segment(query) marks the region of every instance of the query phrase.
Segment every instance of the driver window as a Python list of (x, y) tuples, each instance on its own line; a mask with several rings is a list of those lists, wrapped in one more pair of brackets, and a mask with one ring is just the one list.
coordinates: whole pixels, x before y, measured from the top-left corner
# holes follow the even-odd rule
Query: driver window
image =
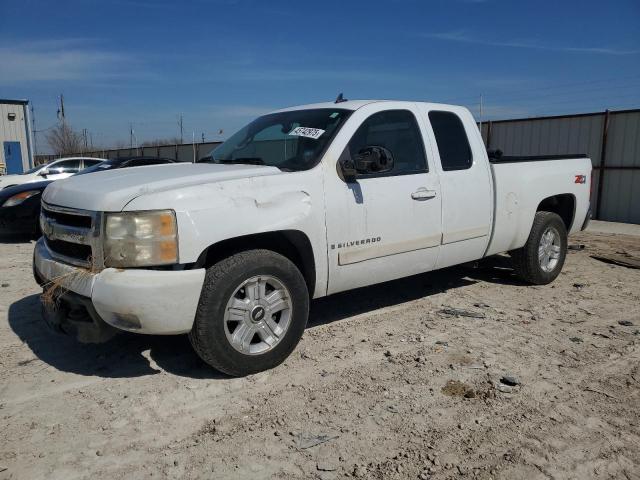
[(390, 110), (373, 114), (363, 122), (354, 135), (347, 146), (348, 152), (352, 158), (363, 148), (373, 146), (382, 146), (389, 150), (394, 158), (394, 166), (391, 171), (380, 175), (398, 175), (428, 172), (423, 141), (415, 117), (409, 110)]

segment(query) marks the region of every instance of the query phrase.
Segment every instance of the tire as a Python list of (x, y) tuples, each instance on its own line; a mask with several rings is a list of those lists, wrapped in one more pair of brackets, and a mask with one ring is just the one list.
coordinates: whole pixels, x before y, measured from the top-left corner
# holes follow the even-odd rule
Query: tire
[(220, 261), (207, 269), (204, 283), (194, 323), (189, 339), (196, 353), (209, 365), (222, 372), (232, 376), (243, 376), (273, 368), (283, 362), (297, 346), (306, 327), (309, 309), (309, 294), (305, 280), (298, 268), (284, 256), (269, 250), (256, 249), (237, 253)]
[[(567, 233), (565, 225), (560, 216), (551, 212), (540, 211), (535, 214), (532, 228), (526, 243), (522, 248), (511, 252), (512, 261), (515, 272), (520, 278), (526, 282), (537, 285), (546, 285), (555, 280), (561, 271), (566, 257), (567, 247)], [(542, 235), (550, 235), (546, 233), (551, 231), (554, 241), (549, 248), (547, 244), (550, 237), (546, 236), (544, 241)], [(539, 249), (543, 249), (547, 253), (552, 252), (549, 259), (549, 263), (545, 262), (546, 258), (544, 253), (539, 254)]]

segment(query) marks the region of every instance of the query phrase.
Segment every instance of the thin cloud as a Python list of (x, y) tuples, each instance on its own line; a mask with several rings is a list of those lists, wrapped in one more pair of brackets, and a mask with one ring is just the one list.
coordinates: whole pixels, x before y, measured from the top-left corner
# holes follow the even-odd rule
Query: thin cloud
[(197, 78), (198, 81), (212, 81), (232, 79), (236, 81), (251, 82), (282, 82), (327, 81), (373, 83), (406, 82), (412, 79), (411, 75), (396, 73), (382, 72), (374, 70), (339, 68), (334, 67), (320, 68), (316, 66), (308, 68), (301, 66), (285, 66), (275, 67), (256, 63), (249, 66), (229, 64), (217, 64), (216, 66), (203, 68)]
[(438, 40), (481, 45), (500, 47), (528, 49), (551, 51), (569, 53), (578, 53), (612, 55), (620, 56), (623, 55), (632, 55), (640, 53), (640, 50), (629, 50), (604, 47), (578, 47), (556, 46), (545, 45), (529, 40), (518, 40), (498, 41), (486, 40), (472, 36), (463, 31), (453, 31), (449, 32), (420, 34), (419, 36)]
[(54, 39), (49, 41), (14, 43), (10, 46), (0, 47), (0, 63), (7, 68), (0, 69), (0, 86), (13, 86), (31, 82), (56, 81), (84, 81), (131, 77), (136, 75), (134, 70), (135, 62), (129, 56), (116, 52), (86, 46), (89, 41), (78, 39)]

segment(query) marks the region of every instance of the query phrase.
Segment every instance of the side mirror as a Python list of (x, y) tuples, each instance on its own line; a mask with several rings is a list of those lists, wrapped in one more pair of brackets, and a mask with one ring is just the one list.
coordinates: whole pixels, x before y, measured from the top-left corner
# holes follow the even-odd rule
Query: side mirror
[(349, 158), (345, 159), (341, 159), (339, 163), (342, 174), (346, 182), (351, 182), (355, 181), (358, 172), (355, 167), (355, 163)]
[(353, 158), (342, 158), (339, 163), (344, 179), (349, 182), (354, 181), (358, 174), (369, 174), (384, 173), (393, 169), (394, 161), (392, 153), (384, 147), (378, 146), (369, 146), (360, 150)]
[(354, 159), (355, 167), (358, 173), (368, 174), (375, 173), (382, 173), (390, 171), (394, 165), (394, 161), (392, 153), (384, 147), (378, 146), (369, 146), (360, 150)]
[(44, 177), (48, 176), (50, 173), (50, 171), (46, 168), (42, 170), (41, 170), (38, 175)]

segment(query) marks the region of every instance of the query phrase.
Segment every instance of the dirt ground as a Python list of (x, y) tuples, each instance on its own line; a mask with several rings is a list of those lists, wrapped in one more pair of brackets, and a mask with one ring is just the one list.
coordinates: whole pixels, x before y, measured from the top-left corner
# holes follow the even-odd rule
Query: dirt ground
[(564, 271), (553, 285), (538, 287), (522, 285), (512, 275), (505, 258), (495, 258), (476, 268), (460, 267), (362, 289), (313, 302), (309, 329), (288, 362), (269, 372), (238, 379), (227, 378), (204, 366), (191, 350), (187, 338), (122, 335), (103, 345), (83, 345), (48, 330), (40, 318), (38, 288), (31, 276), (32, 243), (0, 243), (0, 479), (262, 478), (477, 479), (640, 479), (640, 270), (598, 261), (591, 254), (625, 252), (640, 258), (640, 236), (585, 233), (572, 237), (571, 242), (587, 245), (583, 251), (570, 251)]

